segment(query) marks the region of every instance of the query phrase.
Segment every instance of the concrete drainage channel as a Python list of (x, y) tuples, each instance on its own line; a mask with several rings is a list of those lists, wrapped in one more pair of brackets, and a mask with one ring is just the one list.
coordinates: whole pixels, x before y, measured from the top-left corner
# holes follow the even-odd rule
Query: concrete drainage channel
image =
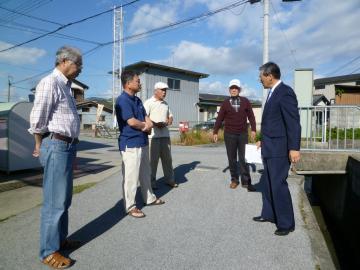
[(304, 188), (323, 233), (324, 237), (327, 241), (328, 247), (332, 254), (333, 260), (337, 268), (344, 269), (360, 269), (359, 247), (360, 235), (359, 226), (360, 228), (360, 153), (332, 152), (304, 152), (302, 155), (302, 160), (296, 167), (297, 173), (305, 177)]

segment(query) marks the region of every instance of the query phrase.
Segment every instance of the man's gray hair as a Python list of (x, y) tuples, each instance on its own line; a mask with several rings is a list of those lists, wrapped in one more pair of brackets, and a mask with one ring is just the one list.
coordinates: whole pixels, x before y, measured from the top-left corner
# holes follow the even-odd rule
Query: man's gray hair
[(56, 53), (56, 57), (55, 66), (56, 66), (65, 60), (69, 60), (75, 63), (82, 59), (82, 54), (80, 50), (76, 48), (67, 46), (62, 46), (64, 47), (59, 48), (57, 52)]
[(268, 62), (260, 66), (259, 70), (263, 75), (267, 76), (271, 74), (276, 79), (280, 79), (281, 75), (280, 69), (278, 65), (276, 63), (272, 62)]

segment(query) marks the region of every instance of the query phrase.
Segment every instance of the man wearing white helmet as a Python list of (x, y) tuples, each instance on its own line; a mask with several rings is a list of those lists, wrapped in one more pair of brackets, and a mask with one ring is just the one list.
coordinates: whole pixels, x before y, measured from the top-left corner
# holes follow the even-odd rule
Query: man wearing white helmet
[(151, 180), (153, 189), (157, 189), (156, 180), (156, 175), (159, 158), (161, 159), (165, 180), (168, 185), (173, 188), (178, 186), (174, 179), (174, 173), (172, 164), (171, 147), (170, 136), (168, 127), (173, 123), (173, 116), (165, 99), (167, 89), (169, 88), (167, 84), (163, 82), (157, 82), (154, 86), (154, 95), (149, 99), (145, 101), (144, 106), (148, 116), (153, 123), (153, 128), (149, 137), (150, 164), (151, 166)]
[(241, 182), (243, 188), (247, 188), (248, 191), (255, 191), (255, 189), (252, 185), (249, 170), (245, 162), (245, 146), (248, 141), (248, 131), (247, 120), (249, 120), (251, 128), (251, 139), (254, 140), (256, 135), (256, 126), (254, 114), (250, 103), (247, 98), (238, 96), (241, 90), (240, 82), (238, 79), (230, 80), (229, 87), (230, 98), (226, 99), (222, 104), (217, 118), (213, 132), (213, 138), (216, 143), (218, 139), (218, 131), (223, 121), (225, 122), (224, 129), (224, 138), (228, 159), (231, 178), (230, 188), (235, 189), (239, 184), (239, 175), (237, 167), (237, 162), (239, 162)]

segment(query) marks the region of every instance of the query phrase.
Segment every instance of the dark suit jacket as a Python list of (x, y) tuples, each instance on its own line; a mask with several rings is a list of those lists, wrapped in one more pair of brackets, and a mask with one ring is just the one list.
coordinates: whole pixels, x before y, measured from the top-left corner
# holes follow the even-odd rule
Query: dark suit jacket
[(269, 100), (266, 102), (262, 116), (261, 131), (261, 146), (263, 158), (278, 157), (283, 157), (288, 156), (289, 150), (300, 150), (301, 130), (297, 99), (293, 89), (281, 82), (274, 90)]

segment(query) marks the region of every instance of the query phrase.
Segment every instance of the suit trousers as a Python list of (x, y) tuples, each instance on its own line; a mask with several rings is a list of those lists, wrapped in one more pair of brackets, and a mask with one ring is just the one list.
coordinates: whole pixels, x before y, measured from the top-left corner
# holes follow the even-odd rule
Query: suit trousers
[[(239, 176), (237, 164), (239, 162), (240, 173), (241, 177), (241, 182), (244, 184), (251, 184), (251, 179), (248, 166), (246, 165), (245, 158), (245, 146), (248, 141), (248, 136), (247, 132), (239, 134), (235, 134), (224, 132), (224, 138), (227, 154), (230, 172), (232, 181), (239, 182)], [(236, 160), (238, 155), (238, 161)]]
[(144, 203), (149, 204), (156, 200), (156, 196), (155, 196), (151, 187), (150, 175), (149, 154), (149, 150), (147, 145), (143, 147), (139, 147), (131, 148), (126, 147), (125, 151), (121, 151), (122, 159), (123, 190), (123, 194), (124, 204), (126, 212), (130, 212), (129, 211), (136, 206), (135, 198), (138, 184), (140, 183), (140, 188)]
[(261, 216), (266, 219), (274, 221), (278, 229), (284, 229), (286, 230), (295, 228), (294, 214), (293, 209), (292, 201), (287, 181), (288, 174), (290, 166), (290, 162), (288, 157), (280, 157), (276, 158), (263, 158), (264, 170), (260, 182), (264, 185), (263, 196), (263, 206)]
[(151, 138), (149, 141), (150, 156), (151, 172), (151, 180), (154, 185), (156, 181), (156, 176), (159, 159), (160, 158), (161, 160), (165, 181), (169, 183), (175, 183), (174, 177), (174, 173), (172, 164), (171, 147), (170, 137), (161, 137), (159, 138)]

